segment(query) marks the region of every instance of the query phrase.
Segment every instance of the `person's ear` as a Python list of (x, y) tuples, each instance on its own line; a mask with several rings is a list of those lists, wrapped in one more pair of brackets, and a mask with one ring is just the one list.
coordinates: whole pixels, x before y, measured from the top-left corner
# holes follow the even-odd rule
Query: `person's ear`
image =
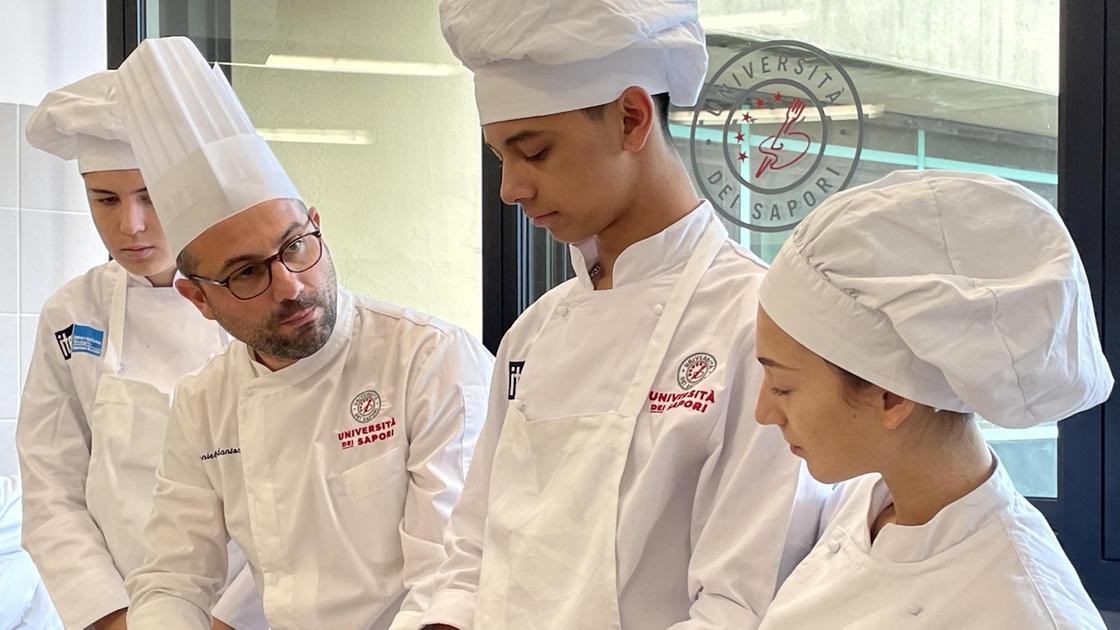
[(316, 208), (313, 206), (308, 209), (308, 215), (311, 221), (317, 229), (322, 227), (321, 218)]
[(657, 125), (657, 112), (655, 103), (646, 90), (636, 86), (631, 86), (624, 91), (616, 101), (616, 105), (620, 114), (622, 126), (622, 147), (625, 151), (637, 153), (643, 149)]
[(180, 278), (175, 281), (175, 286), (180, 295), (189, 300), (200, 312), (206, 319), (213, 320), (215, 319), (212, 309), (208, 303), (207, 298), (200, 285), (197, 281), (190, 279)]
[(881, 389), (881, 394), (879, 398), (880, 423), (887, 430), (896, 430), (913, 414), (917, 403), (896, 394)]

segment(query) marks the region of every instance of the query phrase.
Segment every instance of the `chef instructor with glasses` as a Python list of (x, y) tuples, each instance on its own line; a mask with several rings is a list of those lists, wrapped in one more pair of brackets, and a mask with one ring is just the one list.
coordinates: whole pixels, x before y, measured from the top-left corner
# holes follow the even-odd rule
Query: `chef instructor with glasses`
[(206, 317), (218, 321), (237, 341), (177, 389), (145, 539), (146, 561), (128, 577), (130, 630), (209, 629), (209, 613), (226, 572), (225, 545), (230, 537), (244, 550), (272, 629), (381, 629), (416, 626), (430, 594), (423, 586), (445, 558), (441, 534), (460, 490), (484, 411), (493, 357), (463, 329), (412, 310), (354, 295), (338, 286), (329, 249), (323, 244), (318, 211), (307, 207), (264, 140), (258, 135), (222, 74), (208, 66), (189, 39), (146, 39), (119, 69), (127, 123), (138, 161), (183, 276), (175, 286)]

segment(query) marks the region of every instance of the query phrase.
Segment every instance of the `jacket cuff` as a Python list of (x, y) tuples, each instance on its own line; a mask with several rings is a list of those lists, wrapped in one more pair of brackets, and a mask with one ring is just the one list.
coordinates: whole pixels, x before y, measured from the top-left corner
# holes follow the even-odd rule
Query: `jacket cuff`
[(449, 625), (460, 630), (473, 630), (473, 624), (476, 601), (476, 594), (465, 591), (452, 589), (445, 589), (436, 593), (425, 613), (421, 617), (419, 627), (430, 625), (441, 624)]
[(158, 628), (162, 630), (193, 630), (208, 629), (212, 627), (210, 614), (202, 610), (189, 601), (169, 596), (160, 596), (155, 599), (129, 609), (126, 622), (129, 628)]
[(83, 575), (83, 581), (59, 592), (48, 592), (59, 616), (66, 628), (86, 628), (111, 613), (129, 607), (129, 598), (119, 575), (114, 572), (111, 576), (92, 576), (87, 573)]

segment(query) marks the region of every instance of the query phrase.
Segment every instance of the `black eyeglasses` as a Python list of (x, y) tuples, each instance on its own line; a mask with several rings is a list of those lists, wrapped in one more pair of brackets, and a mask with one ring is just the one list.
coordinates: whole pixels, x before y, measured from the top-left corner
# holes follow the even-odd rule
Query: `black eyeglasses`
[(323, 251), (320, 230), (316, 231), (296, 237), (286, 242), (276, 254), (266, 259), (252, 262), (238, 268), (223, 280), (216, 280), (194, 275), (188, 277), (193, 280), (213, 285), (225, 287), (235, 297), (241, 300), (249, 300), (261, 295), (270, 287), (272, 280), (272, 264), (278, 260), (291, 273), (300, 273), (308, 270), (320, 261)]

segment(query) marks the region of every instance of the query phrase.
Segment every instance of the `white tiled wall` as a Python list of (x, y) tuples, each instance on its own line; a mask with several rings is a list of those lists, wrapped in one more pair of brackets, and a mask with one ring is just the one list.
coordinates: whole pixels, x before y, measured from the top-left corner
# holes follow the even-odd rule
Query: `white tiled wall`
[(47, 298), (66, 281), (108, 258), (90, 218), (81, 179), (73, 163), (60, 160), (30, 147), (24, 139), (22, 129), (34, 106), (0, 103), (0, 475), (16, 473), (17, 461), (14, 444), (14, 434), (20, 395), (33, 350), (38, 314)]
[(22, 208), (20, 212), (19, 247), (20, 254), (19, 277), (20, 314), (34, 314), (39, 312), (45, 302), (62, 284), (93, 266), (107, 261), (107, 253), (97, 234), (87, 209), (83, 214)]
[(7, 208), (16, 208), (19, 202), (18, 193), (18, 182), (19, 178), (18, 163), (18, 153), (20, 144), (17, 131), (19, 123), (18, 109), (15, 104), (0, 104), (0, 207)]

